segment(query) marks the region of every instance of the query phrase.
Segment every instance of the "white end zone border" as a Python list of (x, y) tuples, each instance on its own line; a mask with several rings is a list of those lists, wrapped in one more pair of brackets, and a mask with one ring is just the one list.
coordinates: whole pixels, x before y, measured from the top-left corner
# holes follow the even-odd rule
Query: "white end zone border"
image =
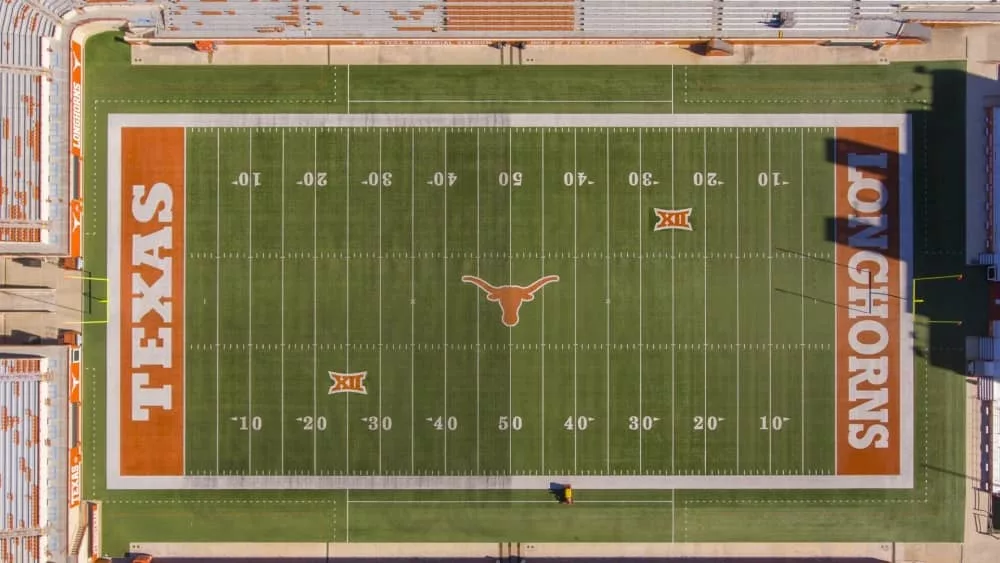
[[(276, 489), (534, 489), (547, 487), (549, 482), (571, 479), (575, 487), (583, 489), (906, 489), (914, 486), (914, 421), (913, 316), (909, 308), (901, 315), (900, 364), (900, 474), (892, 476), (687, 475), (605, 476), (554, 475), (522, 476), (234, 476), (133, 477), (121, 475), (119, 420), (121, 410), (120, 395), (120, 308), (111, 307), (108, 314), (107, 353), (107, 488), (113, 490), (196, 489)], [(912, 142), (909, 116), (898, 114), (417, 114), (109, 114), (107, 127), (108, 233), (121, 233), (121, 200), (114, 195), (121, 193), (121, 129), (131, 127), (526, 127), (545, 128), (568, 127), (724, 127), (728, 128), (825, 127), (891, 127), (899, 129), (900, 256), (903, 272), (898, 290), (904, 299), (909, 300), (913, 247), (912, 224)], [(108, 236), (108, 265), (120, 265), (121, 250), (116, 236)], [(108, 267), (110, 296), (121, 296), (120, 269)]]

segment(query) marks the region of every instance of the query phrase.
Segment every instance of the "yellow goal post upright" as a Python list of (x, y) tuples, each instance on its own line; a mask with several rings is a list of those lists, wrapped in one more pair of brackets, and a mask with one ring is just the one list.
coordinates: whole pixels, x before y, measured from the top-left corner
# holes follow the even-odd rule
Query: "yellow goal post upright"
[[(87, 299), (87, 306), (84, 314), (93, 313), (92, 302), (96, 301), (97, 303), (106, 305), (110, 302), (107, 296), (107, 284), (109, 280), (107, 277), (103, 277), (84, 275), (69, 275), (66, 279), (74, 279), (83, 280), (85, 283), (83, 294)], [(107, 324), (108, 320), (105, 312), (104, 319), (84, 319), (70, 324), (86, 325), (91, 324)], [(94, 282), (103, 283), (105, 289), (103, 297), (94, 295)]]

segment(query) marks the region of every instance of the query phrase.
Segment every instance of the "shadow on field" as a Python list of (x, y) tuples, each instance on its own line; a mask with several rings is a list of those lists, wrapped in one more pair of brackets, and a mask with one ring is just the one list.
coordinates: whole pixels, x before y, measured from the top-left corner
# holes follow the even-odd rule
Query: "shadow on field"
[[(867, 137), (848, 128), (838, 130), (837, 138), (827, 139), (827, 159), (838, 166), (837, 215), (827, 218), (826, 237), (842, 250), (850, 242), (854, 251), (866, 241), (876, 241), (881, 236), (875, 222), (879, 214), (873, 190), (861, 189), (857, 192), (860, 199), (871, 204), (872, 213), (859, 213), (851, 208), (848, 196), (848, 160), (865, 177), (883, 177), (891, 188), (895, 175), (885, 175), (884, 164), (891, 170), (901, 158), (911, 164), (912, 212), (911, 256), (906, 265), (910, 278), (916, 280), (905, 288), (907, 295), (915, 288), (916, 300), (908, 296), (907, 310), (915, 313), (915, 353), (935, 366), (963, 376), (966, 372), (965, 337), (985, 335), (987, 331), (986, 306), (989, 297), (983, 267), (966, 265), (966, 87), (976, 88), (975, 78), (960, 70), (937, 70), (932, 72), (930, 101), (924, 108), (908, 111), (911, 131), (909, 156), (888, 149), (890, 138)], [(886, 248), (878, 251), (894, 258), (900, 258), (901, 247), (898, 233), (899, 201), (890, 197), (883, 200), (887, 231)], [(849, 279), (847, 259), (839, 253), (832, 262), (845, 268), (843, 279)], [(851, 213), (870, 217), (867, 225), (849, 221)], [(967, 150), (984, 151), (984, 146), (974, 146)], [(888, 291), (895, 293), (898, 286), (894, 284)], [(901, 299), (900, 295), (890, 295), (890, 299)], [(922, 66), (916, 72), (927, 72)], [(973, 81), (967, 86), (967, 76)]]

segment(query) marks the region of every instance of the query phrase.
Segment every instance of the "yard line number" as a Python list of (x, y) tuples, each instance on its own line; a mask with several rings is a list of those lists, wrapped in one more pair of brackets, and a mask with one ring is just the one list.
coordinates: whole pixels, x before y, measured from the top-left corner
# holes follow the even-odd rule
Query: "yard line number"
[(784, 186), (790, 183), (782, 178), (781, 172), (760, 172), (757, 178), (758, 185), (761, 187), (771, 187)]
[(523, 423), (522, 417), (518, 416), (500, 416), (499, 419), (497, 428), (501, 431), (519, 431), (522, 429)]
[(581, 415), (576, 417), (570, 416), (564, 421), (563, 426), (566, 430), (573, 431), (586, 431), (591, 423), (592, 423), (596, 420), (595, 418)]
[(632, 431), (647, 431), (652, 430), (656, 423), (660, 421), (660, 417), (646, 416), (641, 416), (633, 415), (628, 417), (628, 429)]
[(377, 171), (371, 171), (361, 183), (362, 185), (376, 187), (391, 187), (393, 180), (392, 172), (384, 171), (380, 173)]
[(781, 431), (783, 428), (785, 423), (789, 422), (791, 419), (787, 417), (777, 416), (767, 417), (769, 416), (759, 416), (760, 426), (760, 430), (767, 431)]
[(391, 430), (393, 424), (391, 416), (384, 416), (380, 417), (372, 415), (370, 416), (362, 417), (360, 420), (367, 425), (367, 429), (370, 431), (387, 431)]
[(693, 431), (715, 431), (721, 422), (725, 421), (726, 419), (722, 417), (712, 416), (693, 416)]
[(328, 176), (326, 172), (305, 172), (303, 175), (301, 180), (296, 184), (308, 187), (326, 187), (328, 184)]
[(442, 415), (437, 417), (426, 418), (425, 420), (430, 423), (435, 430), (442, 431), (455, 431), (458, 427), (458, 419), (454, 416), (443, 417)]
[(240, 430), (247, 431), (258, 431), (262, 429), (262, 420), (260, 416), (254, 416), (250, 417), (244, 416), (238, 417), (231, 417), (230, 421), (238, 422)]
[(521, 187), (523, 182), (523, 173), (519, 171), (511, 171), (513, 172), (501, 171), (498, 176), (498, 182), (501, 187)]
[(693, 172), (692, 181), (695, 186), (701, 187), (705, 186), (712, 187), (724, 185), (724, 182), (721, 180), (716, 172), (702, 172)]
[(327, 420), (325, 416), (319, 416), (314, 418), (313, 416), (302, 416), (295, 419), (302, 424), (304, 430), (309, 431), (315, 430), (318, 431), (325, 431), (327, 427)]
[(575, 172), (568, 171), (563, 174), (563, 182), (566, 187), (578, 187), (586, 185), (593, 185), (595, 182), (589, 179), (588, 175), (584, 172), (579, 171)]
[(651, 172), (630, 172), (628, 175), (628, 182), (631, 187), (648, 187), (658, 185), (659, 181), (655, 179)]
[(458, 175), (452, 172), (434, 172), (427, 184), (438, 187), (453, 186), (457, 181)]
[(241, 187), (260, 187), (261, 183), (261, 172), (240, 172), (230, 184)]

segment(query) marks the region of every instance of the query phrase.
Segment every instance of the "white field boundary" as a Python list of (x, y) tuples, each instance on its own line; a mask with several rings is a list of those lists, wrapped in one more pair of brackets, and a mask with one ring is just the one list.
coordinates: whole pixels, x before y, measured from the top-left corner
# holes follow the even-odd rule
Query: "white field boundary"
[[(899, 128), (900, 254), (903, 270), (898, 291), (908, 300), (912, 254), (912, 162), (909, 116), (898, 114), (775, 114), (771, 115), (707, 114), (353, 114), (322, 115), (290, 114), (109, 114), (108, 119), (107, 192), (109, 233), (121, 233), (121, 129), (137, 127), (519, 127), (531, 128), (712, 127), (766, 128), (783, 127), (892, 127)], [(457, 489), (544, 489), (552, 482), (572, 482), (577, 489), (907, 489), (914, 486), (914, 473), (912, 315), (908, 311), (901, 317), (900, 368), (900, 474), (889, 476), (787, 475), (535, 475), (489, 476), (122, 476), (121, 471), (121, 438), (118, 424), (107, 424), (107, 489), (155, 490), (160, 489)], [(112, 360), (107, 365), (107, 421), (118, 421), (121, 415), (121, 368)], [(118, 307), (111, 307), (108, 314), (107, 357), (120, 358), (121, 313)], [(118, 237), (108, 236), (108, 264), (119, 264), (122, 258)], [(109, 295), (121, 296), (122, 282), (119, 276), (109, 275)]]

